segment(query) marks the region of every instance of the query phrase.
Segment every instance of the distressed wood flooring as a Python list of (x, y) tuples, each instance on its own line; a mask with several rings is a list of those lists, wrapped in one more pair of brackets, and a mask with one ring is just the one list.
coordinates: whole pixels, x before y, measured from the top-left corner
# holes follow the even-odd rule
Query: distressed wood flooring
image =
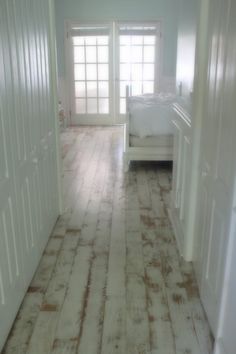
[(35, 275), (29, 287), (4, 349), (3, 354), (47, 354), (76, 354), (210, 354), (212, 350), (211, 335), (200, 300), (191, 264), (184, 262), (179, 256), (167, 212), (170, 197), (171, 179), (171, 164), (167, 163), (138, 162), (131, 164), (129, 172), (124, 174), (122, 167), (122, 127), (80, 127), (68, 129), (61, 134), (62, 146), (63, 176), (65, 211), (56, 224)]

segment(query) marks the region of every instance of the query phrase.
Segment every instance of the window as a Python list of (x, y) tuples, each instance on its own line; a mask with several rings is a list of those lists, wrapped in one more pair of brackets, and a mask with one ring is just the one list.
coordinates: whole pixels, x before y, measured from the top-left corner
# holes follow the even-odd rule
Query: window
[(126, 109), (126, 102), (125, 98), (126, 94), (126, 86), (129, 85), (131, 89), (131, 95), (137, 95), (147, 93), (154, 93), (156, 80), (156, 60), (157, 38), (157, 26), (138, 26), (120, 25), (119, 28), (119, 91), (120, 113), (125, 113)]
[(109, 104), (109, 29), (105, 27), (73, 27), (72, 32), (73, 58), (74, 72), (74, 87), (75, 109), (75, 114), (109, 114), (110, 109)]

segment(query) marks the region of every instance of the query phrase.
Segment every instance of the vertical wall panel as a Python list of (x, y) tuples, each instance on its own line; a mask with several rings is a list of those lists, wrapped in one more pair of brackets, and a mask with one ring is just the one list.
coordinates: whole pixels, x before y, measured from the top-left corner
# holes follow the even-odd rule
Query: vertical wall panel
[(52, 50), (51, 44), (49, 0), (1, 0), (0, 5), (0, 168), (0, 318), (5, 318), (0, 323), (0, 351), (2, 347), (27, 287), (34, 273), (49, 235), (59, 213), (58, 203), (56, 134), (55, 129), (55, 112), (51, 71), (55, 68), (50, 67)]
[(6, 11), (5, 24), (7, 28), (7, 39), (8, 44), (9, 58), (11, 65), (11, 73), (12, 81), (8, 83), (11, 86), (13, 102), (11, 104), (14, 111), (14, 116), (16, 117), (15, 121), (14, 119), (16, 136), (17, 148), (17, 157), (20, 161), (24, 159), (24, 141), (25, 137), (24, 130), (24, 120), (21, 118), (23, 117), (22, 110), (23, 109), (20, 95), (21, 93), (20, 80), (19, 57), (19, 52), (17, 49), (17, 45), (18, 39), (16, 34), (17, 32), (14, 15), (14, 6), (13, 1), (7, 1), (5, 11)]
[[(3, 117), (1, 110), (1, 100), (0, 102), (0, 151), (2, 152), (0, 155), (0, 181), (6, 178), (8, 169), (7, 166), (6, 146), (5, 133), (5, 131)], [(0, 64), (1, 66), (1, 62), (0, 60)]]
[[(0, 350), (6, 336), (24, 294), (24, 288), (25, 282), (24, 277), (21, 248), (22, 244), (22, 235), (17, 233), (18, 227), (16, 185), (15, 182), (17, 178), (16, 174), (17, 166), (19, 142), (16, 137), (16, 119), (17, 121), (16, 111), (17, 107), (13, 88), (14, 84), (12, 74), (16, 64), (11, 56), (9, 40), (7, 17), (7, 9), (6, 2), (1, 1), (0, 4), (0, 104), (1, 110), (0, 114), (1, 128), (1, 139), (0, 160), (5, 162), (1, 163), (0, 194), (0, 290), (1, 294), (0, 311), (0, 318), (5, 320), (0, 320)], [(1, 169), (5, 167), (5, 171)]]

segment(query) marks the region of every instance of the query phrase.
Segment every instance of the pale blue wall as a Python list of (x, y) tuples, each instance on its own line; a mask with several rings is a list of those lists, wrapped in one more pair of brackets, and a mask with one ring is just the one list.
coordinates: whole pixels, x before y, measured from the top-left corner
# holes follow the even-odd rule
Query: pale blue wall
[(68, 19), (75, 20), (88, 21), (134, 20), (135, 21), (162, 20), (163, 44), (163, 64), (162, 75), (167, 76), (174, 76), (176, 67), (176, 54), (177, 32), (177, 22), (178, 0), (55, 0), (57, 39), (58, 65), (58, 72), (59, 76), (65, 76), (65, 70), (64, 27), (64, 21)]

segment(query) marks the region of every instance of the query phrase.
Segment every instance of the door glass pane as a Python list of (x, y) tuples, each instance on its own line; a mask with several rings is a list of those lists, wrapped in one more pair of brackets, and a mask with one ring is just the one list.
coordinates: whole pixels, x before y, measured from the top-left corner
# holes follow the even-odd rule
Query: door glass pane
[(76, 37), (73, 37), (73, 45), (84, 45), (84, 37), (80, 36)]
[(147, 35), (149, 36), (144, 36), (144, 44), (148, 44), (153, 45), (155, 44), (156, 38), (155, 36)]
[(109, 36), (98, 36), (97, 39), (97, 44), (100, 45), (108, 45), (109, 38), (107, 37)]
[(130, 65), (128, 64), (120, 64), (120, 80), (129, 80), (130, 78)]
[(98, 46), (98, 61), (99, 63), (103, 62), (104, 63), (108, 63), (108, 46)]
[(146, 80), (153, 80), (154, 78), (154, 64), (144, 64), (143, 67), (143, 79)]
[(75, 96), (78, 97), (84, 97), (86, 96), (85, 87), (85, 82), (75, 82)]
[(123, 45), (129, 45), (131, 42), (131, 36), (125, 35), (123, 36), (122, 34), (120, 37), (120, 44)]
[(141, 95), (142, 93), (142, 82), (140, 81), (138, 82), (132, 82), (132, 95)]
[(93, 98), (88, 98), (87, 101), (87, 113), (92, 114), (93, 114), (97, 113), (97, 99)]
[(129, 46), (121, 46), (120, 49), (120, 62), (123, 63), (129, 63), (130, 61), (130, 50)]
[(132, 44), (143, 44), (143, 36), (134, 35), (130, 38), (132, 38)]
[(133, 46), (131, 50), (131, 61), (136, 63), (140, 63), (142, 62), (142, 58), (143, 54), (142, 53), (142, 48), (144, 47), (140, 46)]
[(83, 64), (75, 64), (74, 67), (74, 76), (75, 80), (85, 80), (85, 65)]
[(86, 45), (96, 45), (96, 36), (87, 36), (86, 35), (85, 40)]
[(108, 80), (108, 64), (98, 64), (98, 80)]
[(154, 62), (154, 56), (155, 50), (154, 52), (155, 47), (153, 46), (144, 46), (144, 62), (148, 62), (150, 63)]
[(97, 60), (96, 55), (96, 47), (94, 46), (89, 46), (87, 47), (86, 48), (86, 62), (89, 63), (95, 63), (97, 61), (96, 58)]
[(97, 78), (97, 69), (96, 64), (87, 64), (86, 66), (86, 70), (87, 80), (96, 80)]
[(74, 63), (83, 63), (85, 62), (84, 47), (79, 46), (75, 46), (77, 47), (74, 47)]
[(99, 97), (109, 97), (109, 83), (105, 81), (101, 81), (99, 82), (98, 83), (98, 93)]
[(97, 97), (97, 82), (95, 81), (89, 81), (91, 82), (87, 82), (87, 97)]
[(137, 80), (137, 81), (142, 80), (142, 64), (132, 64), (131, 73), (132, 81)]
[(76, 114), (82, 114), (86, 113), (86, 100), (84, 99), (80, 99), (76, 98), (75, 103), (76, 103), (75, 107), (76, 105), (75, 109), (76, 107)]
[[(146, 34), (151, 30), (155, 31), (156, 26), (145, 26), (137, 24), (133, 26), (129, 25), (121, 25), (119, 29), (122, 33), (119, 37), (120, 48), (119, 49), (119, 81), (120, 113), (125, 113), (125, 107), (126, 85), (130, 83), (131, 85), (131, 95), (140, 95), (146, 93), (153, 93), (154, 91), (156, 57), (155, 59), (156, 45), (156, 36), (151, 34)], [(123, 35), (123, 33), (127, 33), (127, 35)]]
[(100, 99), (98, 100), (99, 108), (99, 113), (106, 114), (110, 113), (109, 112), (109, 100), (107, 99)]

